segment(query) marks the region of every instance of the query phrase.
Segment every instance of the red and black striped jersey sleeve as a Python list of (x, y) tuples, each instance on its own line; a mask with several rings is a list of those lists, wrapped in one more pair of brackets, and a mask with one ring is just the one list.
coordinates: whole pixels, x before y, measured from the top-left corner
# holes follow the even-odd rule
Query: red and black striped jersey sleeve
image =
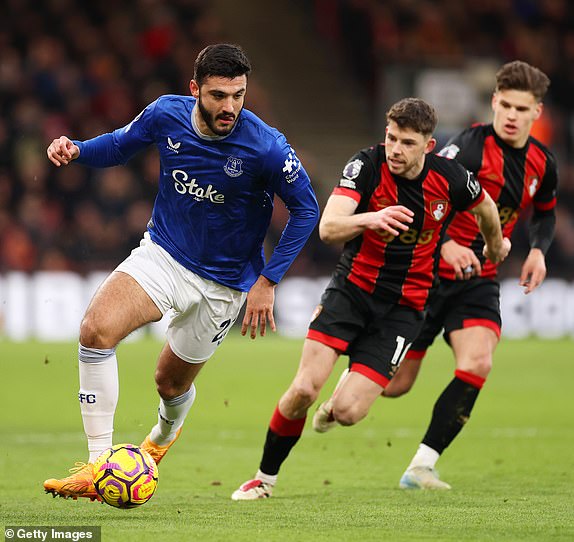
[(547, 156), (545, 173), (543, 177), (540, 188), (535, 194), (533, 200), (533, 211), (529, 225), (529, 235), (530, 247), (539, 249), (546, 254), (552, 242), (554, 237), (556, 217), (555, 213), (558, 177), (558, 172), (555, 158), (550, 151), (536, 140), (532, 137), (532, 144), (538, 147)]
[(536, 190), (533, 199), (533, 205), (535, 210), (540, 211), (547, 211), (552, 210), (556, 207), (556, 202), (558, 179), (558, 170), (555, 157), (546, 147), (535, 139), (531, 137), (531, 143), (536, 149), (537, 159), (544, 164), (544, 173), (538, 190)]

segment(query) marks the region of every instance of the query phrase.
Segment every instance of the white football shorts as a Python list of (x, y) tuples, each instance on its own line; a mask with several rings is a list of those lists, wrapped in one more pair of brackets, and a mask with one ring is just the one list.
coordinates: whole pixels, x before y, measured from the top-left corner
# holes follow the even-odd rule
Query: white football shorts
[(179, 357), (189, 363), (200, 363), (210, 358), (218, 347), (237, 318), (247, 294), (222, 285), (197, 275), (180, 264), (166, 251), (151, 240), (147, 231), (139, 246), (115, 269), (133, 277), (151, 298), (163, 314), (172, 309), (174, 313), (167, 330), (167, 340), (174, 353)]

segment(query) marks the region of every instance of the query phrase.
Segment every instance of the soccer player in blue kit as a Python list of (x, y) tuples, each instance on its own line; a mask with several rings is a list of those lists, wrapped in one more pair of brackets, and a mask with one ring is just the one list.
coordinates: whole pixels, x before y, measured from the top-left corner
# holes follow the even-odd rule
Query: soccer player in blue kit
[[(115, 346), (132, 331), (160, 319), (170, 309), (173, 313), (154, 376), (160, 398), (158, 421), (141, 445), (159, 463), (179, 435), (186, 416), (195, 399), (194, 379), (228, 332), (246, 300), (241, 332), (255, 339), (258, 331), (264, 337), (268, 325), (275, 331), (273, 314), (274, 290), (318, 222), (319, 210), (309, 177), (283, 135), (243, 107), (250, 68), (249, 60), (239, 46), (227, 44), (208, 45), (197, 57), (190, 87), (192, 96), (164, 95), (149, 105), (129, 125), (82, 143), (63, 136), (50, 143), (46, 155), (57, 167), (75, 162), (93, 167), (107, 167), (126, 163), (133, 154), (154, 143), (160, 152), (159, 190), (148, 226), (139, 247), (113, 271), (96, 292), (81, 323), (79, 353), (79, 402), (89, 449), (88, 463), (78, 463), (69, 477), (44, 481), (45, 492), (64, 497), (98, 499), (93, 483), (93, 463), (102, 451), (112, 445), (113, 422), (119, 391)], [(262, 245), (272, 216), (274, 194), (280, 196), (289, 211), (289, 220), (269, 260), (265, 262)]]

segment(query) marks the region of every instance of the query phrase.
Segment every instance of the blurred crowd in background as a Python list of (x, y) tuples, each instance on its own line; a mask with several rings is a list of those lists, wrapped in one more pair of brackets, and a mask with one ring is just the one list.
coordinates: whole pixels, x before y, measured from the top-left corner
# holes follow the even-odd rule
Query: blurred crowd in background
[[(384, 93), (386, 79), (406, 71), (410, 76), (428, 68), (464, 70), (469, 66), (480, 65), (479, 59), (489, 59), (494, 72), (502, 63), (517, 59), (526, 61), (543, 70), (552, 80), (545, 102), (544, 116), (534, 126), (533, 135), (549, 146), (557, 158), (559, 167), (559, 189), (556, 236), (547, 258), (550, 275), (572, 279), (574, 266), (574, 2), (566, 0), (313, 0), (313, 12), (317, 31), (345, 56), (349, 71), (363, 84), (374, 105)], [(501, 276), (517, 276), (528, 245), (528, 234), (525, 226), (527, 215), (522, 217), (513, 237), (513, 254), (501, 269)], [(484, 102), (488, 104), (495, 80), (492, 72), (483, 84)], [(490, 112), (486, 111), (477, 118), (466, 118), (457, 131), (473, 122), (490, 122)], [(446, 118), (439, 114), (439, 129)]]
[[(87, 139), (127, 124), (140, 110), (163, 93), (187, 94), (195, 56), (207, 44), (225, 40), (225, 33), (207, 0), (107, 0), (79, 3), (68, 0), (5, 0), (0, 25), (0, 271), (73, 270), (81, 273), (112, 269), (138, 244), (150, 215), (156, 191), (159, 166), (156, 151), (150, 150), (134, 158), (127, 167), (93, 170), (80, 166), (56, 168), (46, 158), (45, 149), (52, 139), (64, 134), (77, 139)], [(547, 128), (541, 133), (559, 158), (560, 180), (557, 238), (548, 257), (553, 276), (570, 277), (574, 259), (574, 101), (574, 7), (566, 0), (439, 0), (319, 0), (298, 3), (314, 20), (314, 27), (348, 66), (347, 72), (364, 86), (375, 107), (378, 87), (387, 65), (406, 63), (416, 67), (429, 65), (458, 67), (469, 55), (491, 57), (500, 63), (520, 57), (542, 68), (553, 79), (547, 102)], [(321, 247), (315, 234), (300, 261), (314, 264), (294, 266), (296, 273), (329, 274), (336, 254)], [(248, 106), (273, 124), (272, 101), (258, 85), (256, 71), (250, 81)], [(516, 242), (527, 245), (526, 232), (518, 230)], [(277, 220), (271, 237), (280, 235), (281, 220)]]
[(204, 13), (204, 1), (170, 0), (168, 10), (167, 3), (130, 0), (119, 3), (109, 0), (81, 3), (65, 0), (49, 0), (39, 3), (28, 0), (8, 0), (0, 32), (0, 271), (71, 270), (82, 272), (98, 269), (112, 269), (138, 244), (150, 215), (157, 186), (158, 166), (156, 153), (149, 152), (135, 158), (128, 167), (93, 170), (79, 166), (56, 168), (47, 160), (45, 150), (52, 139), (64, 134), (77, 139), (87, 139), (125, 125), (146, 105), (163, 93), (185, 93), (193, 71), (193, 61), (205, 43), (218, 40), (216, 25)]

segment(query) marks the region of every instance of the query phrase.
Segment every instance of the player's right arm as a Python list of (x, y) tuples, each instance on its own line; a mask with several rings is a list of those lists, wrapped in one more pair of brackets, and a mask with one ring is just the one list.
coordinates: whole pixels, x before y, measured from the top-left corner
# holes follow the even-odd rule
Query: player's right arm
[(65, 136), (53, 140), (47, 150), (48, 157), (56, 166), (67, 165), (76, 159), (82, 164), (94, 167), (107, 167), (124, 164), (137, 152), (153, 142), (154, 111), (158, 102), (157, 100), (145, 108), (136, 118), (127, 125), (110, 133), (106, 133), (85, 141), (71, 140)]
[(502, 232), (499, 215), (496, 205), (486, 191), (484, 191), (484, 199), (469, 211), (475, 215), (481, 233), (485, 241), (484, 254), (490, 261), (496, 264), (502, 262), (506, 257), (510, 251), (511, 245), (510, 240), (502, 235)]
[(65, 136), (61, 136), (60, 138), (54, 139), (47, 149), (47, 155), (50, 161), (59, 167), (62, 165), (67, 165), (78, 157), (80, 153), (79, 147), (68, 138)]
[(381, 146), (376, 146), (361, 150), (347, 161), (338, 184), (328, 200), (319, 223), (319, 233), (322, 241), (328, 244), (345, 243), (368, 230), (388, 232), (395, 236), (408, 229), (414, 213), (405, 207), (400, 205), (389, 206), (376, 211), (367, 211), (369, 200), (380, 181), (379, 166), (384, 157), (384, 153)]
[(402, 231), (408, 231), (408, 224), (412, 223), (414, 212), (401, 205), (389, 206), (375, 212), (354, 213), (359, 203), (353, 199), (344, 195), (332, 194), (327, 202), (319, 226), (319, 233), (322, 241), (328, 244), (344, 243), (363, 233), (367, 229), (380, 232), (385, 231), (397, 236)]

